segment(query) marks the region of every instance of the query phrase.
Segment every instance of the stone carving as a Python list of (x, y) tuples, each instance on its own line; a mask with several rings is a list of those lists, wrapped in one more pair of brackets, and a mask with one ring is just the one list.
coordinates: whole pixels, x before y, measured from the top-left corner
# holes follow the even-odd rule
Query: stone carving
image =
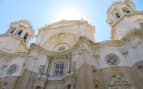
[(130, 86), (129, 82), (122, 77), (124, 76), (118, 75), (113, 75), (109, 86), (110, 88), (111, 89), (131, 89)]
[(46, 66), (44, 65), (40, 65), (39, 70), (40, 76), (43, 75), (45, 75), (46, 71)]
[(77, 36), (75, 34), (71, 33), (58, 33), (50, 37), (44, 45), (45, 47), (49, 47), (51, 51), (52, 50), (56, 50), (59, 51), (59, 48), (63, 46), (64, 46), (65, 50), (69, 48), (73, 45), (74, 45), (76, 41), (74, 40), (77, 40)]

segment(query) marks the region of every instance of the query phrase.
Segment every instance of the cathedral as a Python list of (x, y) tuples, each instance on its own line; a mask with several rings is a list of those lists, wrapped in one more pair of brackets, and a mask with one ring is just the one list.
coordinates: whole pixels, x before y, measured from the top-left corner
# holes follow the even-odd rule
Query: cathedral
[[(90, 24), (84, 20), (63, 20), (40, 28), (38, 33), (35, 37), (34, 31), (31, 24), (27, 20), (22, 20), (16, 21), (11, 23), (6, 33), (0, 35), (0, 89), (143, 89), (143, 11), (137, 11), (134, 3), (130, 0), (121, 0), (115, 2), (108, 8), (107, 15), (107, 22), (111, 28), (111, 40), (100, 42), (95, 42), (94, 36), (95, 32), (95, 27)], [(29, 42), (34, 38), (37, 40), (33, 43)]]

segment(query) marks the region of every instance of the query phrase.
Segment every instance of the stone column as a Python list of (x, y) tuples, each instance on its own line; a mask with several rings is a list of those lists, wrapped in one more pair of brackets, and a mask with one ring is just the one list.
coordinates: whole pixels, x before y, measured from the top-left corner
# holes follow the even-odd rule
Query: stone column
[(25, 70), (22, 76), (20, 76), (17, 82), (16, 88), (14, 89), (30, 89), (32, 86), (32, 72), (31, 72), (27, 70)]
[(94, 89), (93, 77), (92, 68), (91, 66), (87, 64), (82, 64), (84, 65), (80, 65), (82, 66), (78, 69), (77, 74), (77, 89)]

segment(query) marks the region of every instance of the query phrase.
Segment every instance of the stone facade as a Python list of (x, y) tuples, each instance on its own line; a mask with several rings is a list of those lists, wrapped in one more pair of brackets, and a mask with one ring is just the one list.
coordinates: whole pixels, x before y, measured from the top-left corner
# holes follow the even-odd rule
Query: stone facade
[(136, 10), (134, 3), (129, 0), (124, 0), (113, 3), (112, 6), (108, 10), (108, 16), (107, 23), (111, 24), (112, 34), (112, 40), (100, 42), (95, 42), (94, 37), (95, 27), (90, 25), (87, 21), (81, 20), (69, 20), (71, 21), (63, 20), (44, 27), (40, 28), (38, 35), (36, 37), (36, 42), (28, 45), (29, 41), (35, 36), (31, 24), (27, 21), (23, 20), (11, 23), (9, 30), (4, 34), (0, 35), (0, 89), (143, 89), (143, 38), (143, 12)]

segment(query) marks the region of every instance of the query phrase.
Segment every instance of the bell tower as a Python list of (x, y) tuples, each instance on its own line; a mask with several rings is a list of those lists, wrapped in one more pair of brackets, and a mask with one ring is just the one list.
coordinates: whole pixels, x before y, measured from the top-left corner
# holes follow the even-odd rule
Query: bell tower
[(11, 24), (8, 31), (7, 32), (7, 33), (12, 35), (22, 40), (26, 43), (27, 43), (31, 40), (30, 39), (34, 37), (34, 33), (31, 25), (28, 21), (25, 20), (21, 20), (16, 22), (11, 23)]
[(5, 34), (1, 34), (0, 37), (0, 51), (8, 53), (24, 52), (27, 52), (28, 45), (27, 47), (29, 41), (34, 37), (34, 32), (32, 28), (32, 27), (28, 21), (24, 20), (19, 20), (21, 21), (16, 21), (11, 23), (9, 28), (7, 32)]
[(140, 26), (143, 21), (143, 13), (141, 11), (137, 11), (136, 8), (135, 4), (130, 0), (119, 0), (121, 1), (114, 2), (108, 10), (107, 13), (108, 15), (107, 22), (111, 27), (112, 30), (111, 35), (113, 37), (110, 37), (114, 40), (119, 40), (125, 37), (127, 33), (128, 34), (130, 32), (131, 32), (137, 28), (142, 27)]

